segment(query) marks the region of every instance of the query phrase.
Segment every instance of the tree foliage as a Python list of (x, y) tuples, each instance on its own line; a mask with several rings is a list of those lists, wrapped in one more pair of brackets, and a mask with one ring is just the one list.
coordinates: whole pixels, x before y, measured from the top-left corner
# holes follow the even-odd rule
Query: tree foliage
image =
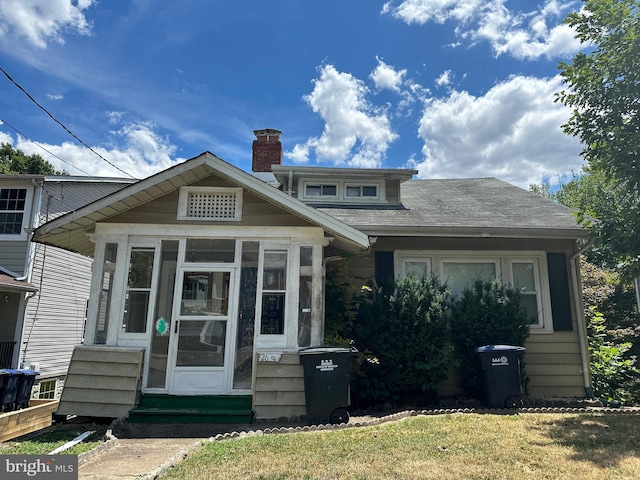
[(37, 154), (28, 155), (18, 149), (14, 149), (10, 143), (2, 143), (0, 146), (0, 174), (31, 174), (54, 175), (67, 175), (66, 172), (56, 170), (54, 166)]
[(576, 55), (570, 63), (561, 62), (559, 67), (567, 89), (557, 93), (556, 99), (572, 109), (572, 115), (563, 129), (569, 134), (579, 137), (583, 145), (582, 155), (589, 165), (587, 172), (575, 185), (581, 188), (582, 197), (577, 207), (584, 225), (601, 238), (617, 262), (623, 262), (631, 273), (637, 274), (640, 270), (637, 259), (640, 255), (640, 161), (638, 157), (640, 148), (640, 4), (635, 0), (583, 0), (583, 7), (580, 11), (569, 14), (565, 22), (576, 30), (576, 36), (588, 50)]

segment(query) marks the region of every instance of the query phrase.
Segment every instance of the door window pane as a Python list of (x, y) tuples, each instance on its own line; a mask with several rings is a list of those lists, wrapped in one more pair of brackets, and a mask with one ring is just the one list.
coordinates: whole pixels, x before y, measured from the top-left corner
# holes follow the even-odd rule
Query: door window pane
[(226, 334), (226, 320), (181, 320), (179, 326), (178, 349), (176, 366), (223, 366)]
[(180, 315), (193, 316), (226, 316), (228, 313), (228, 296), (230, 276), (230, 272), (184, 272), (181, 306)]

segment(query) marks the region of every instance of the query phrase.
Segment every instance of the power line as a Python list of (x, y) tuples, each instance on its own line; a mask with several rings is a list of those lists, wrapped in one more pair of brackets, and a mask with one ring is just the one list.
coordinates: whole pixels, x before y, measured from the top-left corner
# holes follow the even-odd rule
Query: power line
[(50, 155), (56, 158), (62, 162), (74, 168), (88, 176), (92, 176), (93, 175), (87, 172), (67, 161), (63, 159), (46, 148), (37, 142), (33, 140), (24, 134), (19, 130), (2, 118), (0, 118), (0, 122), (6, 125), (17, 133), (31, 142), (46, 152)]
[(62, 123), (53, 116), (46, 108), (41, 105), (20, 85), (0, 66), (0, 71), (20, 90), (36, 105), (42, 110), (53, 120), (58, 124), (68, 133), (74, 138), (81, 144), (87, 148), (105, 162), (119, 171), (128, 176), (135, 179), (134, 176), (126, 172), (105, 158), (88, 145), (72, 132)]

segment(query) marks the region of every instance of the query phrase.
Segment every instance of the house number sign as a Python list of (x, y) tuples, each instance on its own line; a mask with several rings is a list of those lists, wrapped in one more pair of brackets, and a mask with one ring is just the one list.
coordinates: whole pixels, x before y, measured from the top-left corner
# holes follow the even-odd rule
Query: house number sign
[(282, 356), (282, 352), (263, 352), (258, 354), (258, 361), (261, 362), (280, 362)]

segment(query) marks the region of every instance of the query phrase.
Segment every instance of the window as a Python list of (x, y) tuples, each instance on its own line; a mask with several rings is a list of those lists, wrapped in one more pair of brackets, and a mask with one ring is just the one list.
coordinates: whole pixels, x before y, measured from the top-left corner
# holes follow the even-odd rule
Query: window
[(347, 185), (345, 192), (347, 198), (356, 198), (360, 197), (369, 198), (378, 198), (378, 189), (376, 185)]
[(0, 235), (22, 235), (23, 222), (26, 206), (27, 190), (24, 188), (2, 188), (0, 191)]
[(287, 251), (264, 251), (264, 258), (262, 292), (262, 302), (260, 334), (272, 335), (276, 334), (280, 335), (284, 333), (285, 305), (286, 290), (287, 284), (286, 280), (287, 266)]
[(521, 303), (528, 313), (533, 322), (532, 327), (544, 327), (542, 315), (542, 304), (540, 292), (540, 278), (538, 264), (537, 260), (518, 259), (510, 262), (510, 266), (511, 282), (514, 288), (521, 292)]
[(333, 184), (307, 184), (305, 187), (305, 197), (337, 197), (337, 185)]
[(236, 241), (232, 239), (186, 239), (185, 257), (183, 261), (195, 263), (233, 263), (235, 260), (235, 255)]
[(242, 189), (238, 188), (189, 187), (181, 187), (178, 208), (178, 220), (205, 220), (228, 221), (240, 221), (242, 214)]
[(46, 381), (40, 382), (39, 386), (38, 399), (56, 399), (57, 380), (50, 380)]
[[(494, 251), (472, 253), (467, 251), (395, 251), (396, 272), (402, 276), (413, 275), (422, 276), (434, 273), (451, 288), (453, 294), (458, 296), (476, 280), (490, 281), (498, 278), (511, 287), (521, 292), (521, 302), (533, 321), (531, 328), (531, 333), (553, 333), (553, 327), (546, 261), (546, 254), (542, 252), (515, 252), (511, 253)], [(437, 265), (437, 271), (432, 269)]]
[(137, 248), (135, 247), (131, 249), (129, 266), (128, 281), (125, 296), (125, 308), (122, 329), (122, 333), (145, 333), (149, 309), (155, 253), (155, 248)]

